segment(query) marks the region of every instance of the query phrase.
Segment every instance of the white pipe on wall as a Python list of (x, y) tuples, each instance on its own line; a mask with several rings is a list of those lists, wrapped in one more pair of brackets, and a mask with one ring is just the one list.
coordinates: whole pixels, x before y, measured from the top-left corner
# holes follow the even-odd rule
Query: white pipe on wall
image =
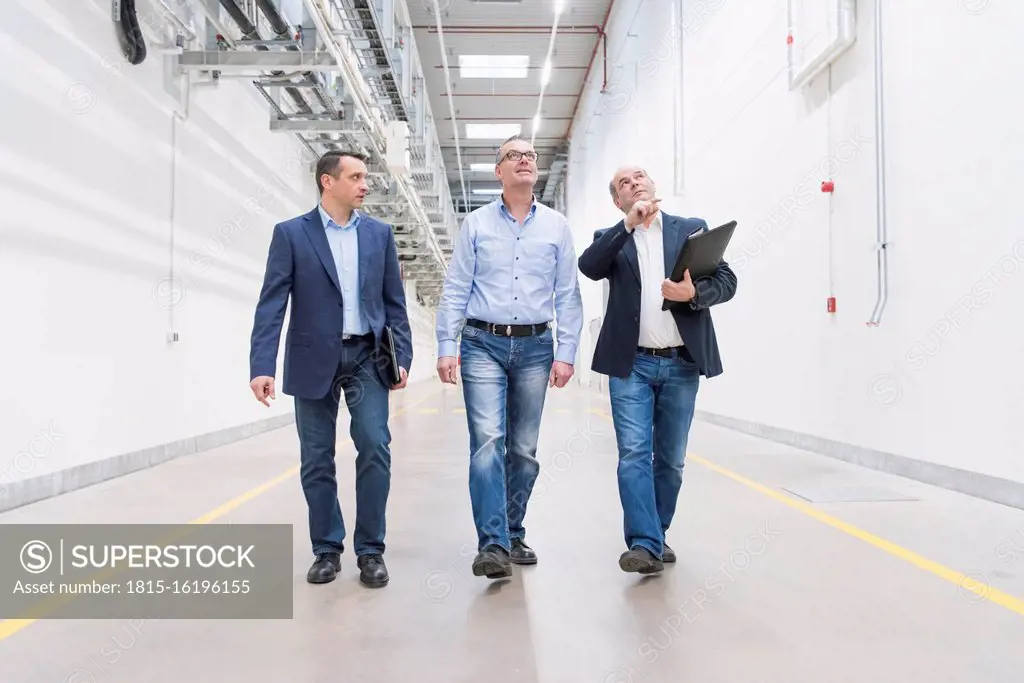
[(888, 287), (888, 268), (887, 253), (888, 239), (886, 205), (884, 118), (883, 46), (882, 37), (882, 4), (884, 0), (875, 0), (875, 38), (874, 45), (875, 111), (876, 179), (876, 224), (877, 282), (878, 293), (875, 307), (868, 325), (878, 326), (887, 301)]

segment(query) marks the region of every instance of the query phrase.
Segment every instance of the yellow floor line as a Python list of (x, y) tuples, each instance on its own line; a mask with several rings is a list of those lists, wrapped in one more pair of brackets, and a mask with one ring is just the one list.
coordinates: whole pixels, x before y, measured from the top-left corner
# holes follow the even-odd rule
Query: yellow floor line
[[(960, 589), (969, 591), (986, 600), (1024, 616), (1024, 600), (1001, 591), (989, 585), (971, 578), (969, 574), (956, 571), (858, 527), (826, 513), (806, 502), (792, 497), (729, 470), (698, 455), (687, 453), (687, 459), (702, 465), (745, 486), (772, 498), (819, 521), (867, 543), (887, 553), (954, 584)], [(592, 412), (611, 422), (611, 415), (599, 409), (591, 409)]]
[[(208, 524), (275, 487), (299, 473), (299, 466), (294, 466), (277, 476), (198, 517), (187, 524), (199, 525)], [(0, 642), (26, 628), (39, 619), (8, 619), (0, 622)], [(441, 392), (435, 392), (411, 402), (392, 413), (390, 417), (395, 417), (428, 400), (437, 397)], [(351, 440), (346, 439), (338, 444), (342, 446), (351, 444)]]

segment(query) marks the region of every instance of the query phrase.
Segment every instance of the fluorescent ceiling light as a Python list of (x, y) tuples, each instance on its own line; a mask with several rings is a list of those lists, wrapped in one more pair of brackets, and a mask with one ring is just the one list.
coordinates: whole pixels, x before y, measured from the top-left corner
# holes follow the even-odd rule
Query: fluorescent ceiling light
[(529, 62), (529, 55), (459, 55), (460, 78), (527, 78)]
[(489, 189), (473, 189), (471, 194), (480, 195), (498, 195), (502, 193), (502, 188), (491, 188)]
[(541, 81), (542, 85), (547, 85), (550, 79), (552, 67), (550, 60), (545, 62), (542, 72)]
[(534, 115), (533, 122), (533, 130), (535, 134), (539, 130), (541, 123), (541, 118), (539, 113)]
[(470, 165), (471, 171), (478, 172), (493, 172), (496, 166), (492, 163), (473, 163)]
[(514, 135), (521, 134), (522, 126), (518, 123), (490, 124), (467, 123), (465, 129), (466, 137), (472, 139), (498, 139), (503, 140)]

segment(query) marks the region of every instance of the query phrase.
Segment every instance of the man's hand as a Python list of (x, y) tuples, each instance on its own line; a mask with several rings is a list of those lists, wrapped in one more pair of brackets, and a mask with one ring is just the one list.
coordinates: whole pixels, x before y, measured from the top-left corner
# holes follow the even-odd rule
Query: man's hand
[(691, 280), (688, 269), (684, 271), (684, 276), (682, 281), (677, 283), (665, 278), (662, 284), (662, 294), (664, 298), (671, 301), (684, 302), (692, 300), (696, 294), (695, 288)]
[(437, 372), (440, 380), (444, 383), (456, 384), (458, 358), (450, 356), (443, 356), (438, 358), (437, 367)]
[(408, 380), (408, 374), (405, 368), (400, 368), (400, 381), (396, 384), (392, 386), (392, 390), (399, 390), (405, 388), (407, 384)]
[(269, 407), (268, 396), (271, 400), (276, 398), (274, 386), (275, 381), (273, 377), (265, 376), (260, 376), (253, 379), (250, 384), (251, 390), (258, 401)]
[(572, 364), (560, 361), (554, 361), (549, 377), (549, 386), (560, 388), (564, 387), (572, 377), (574, 372), (574, 368)]
[(630, 232), (643, 222), (645, 227), (649, 227), (659, 209), (660, 197), (652, 200), (641, 200), (636, 202), (631, 208), (625, 219), (625, 228)]

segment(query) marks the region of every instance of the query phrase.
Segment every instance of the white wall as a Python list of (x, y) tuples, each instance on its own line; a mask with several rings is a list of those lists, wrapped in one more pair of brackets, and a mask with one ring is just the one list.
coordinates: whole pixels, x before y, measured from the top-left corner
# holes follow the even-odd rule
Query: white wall
[[(704, 218), (713, 226), (735, 218), (741, 225), (727, 257), (739, 275), (738, 297), (714, 312), (726, 374), (703, 384), (698, 407), (714, 413), (936, 463), (1024, 482), (1019, 416), (1024, 403), (1022, 338), (1024, 227), (1016, 217), (1018, 187), (1024, 183), (1024, 141), (1019, 132), (1024, 103), (1019, 70), (1024, 55), (1016, 35), (1024, 20), (1024, 4), (983, 0), (885, 2), (883, 19), (889, 239), (889, 299), (879, 327), (866, 326), (876, 302), (873, 0), (858, 1), (858, 41), (830, 70), (800, 91), (787, 88), (786, 0), (685, 0), (683, 12), (683, 118), (673, 120), (671, 0), (617, 1), (608, 28), (608, 92), (602, 97), (600, 52), (574, 125), (569, 167), (568, 208), (580, 250), (591, 240), (592, 231), (620, 219), (606, 188), (615, 167), (631, 162), (645, 166), (658, 184), (667, 212)], [(680, 129), (685, 150), (683, 195), (673, 196), (673, 134)], [(600, 286), (583, 281), (588, 318), (601, 313)], [(830, 176), (836, 183), (835, 195), (822, 194), (818, 186)], [(837, 297), (837, 313), (825, 311), (828, 296)]]
[[(273, 224), (315, 207), (315, 183), (294, 136), (269, 132), (267, 104), (246, 79), (194, 89), (186, 120), (172, 124), (174, 110), (182, 104), (165, 92), (165, 57), (152, 51), (142, 65), (130, 66), (120, 57), (107, 1), (21, 0), (0, 13), (0, 99), (3, 103), (3, 124), (0, 128), (0, 302), (6, 322), (0, 341), (0, 358), (4, 358), (4, 390), (0, 397), (0, 485), (293, 411), (290, 399), (280, 394), (271, 409), (256, 403), (249, 390), (249, 336)], [(417, 363), (432, 366), (430, 338), (420, 334)], [(177, 344), (166, 341), (169, 331), (180, 335)]]

